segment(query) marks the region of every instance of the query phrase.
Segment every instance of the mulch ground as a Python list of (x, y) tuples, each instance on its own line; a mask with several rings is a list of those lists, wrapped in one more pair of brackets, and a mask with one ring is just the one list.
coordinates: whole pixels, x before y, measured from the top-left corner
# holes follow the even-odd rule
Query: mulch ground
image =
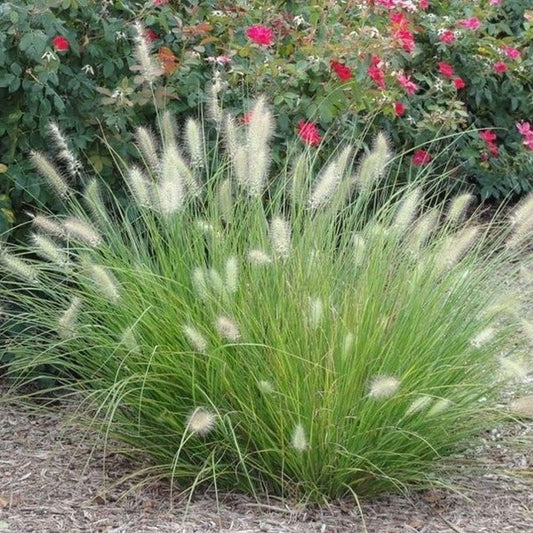
[(189, 501), (170, 495), (168, 484), (163, 482), (137, 485), (131, 480), (114, 487), (114, 483), (135, 469), (125, 457), (104, 452), (103, 446), (80, 430), (66, 429), (62, 423), (69, 409), (60, 407), (53, 413), (36, 413), (24, 406), (0, 403), (0, 438), (2, 453), (0, 457), (0, 532), (114, 532), (284, 532), (373, 532), (377, 533), (410, 532), (516, 533), (533, 531), (533, 425), (525, 420), (510, 422), (481, 436), (467, 453), (454, 458), (450, 485), (453, 489), (436, 489), (419, 493), (386, 495), (370, 501), (361, 501), (361, 510), (353, 502), (341, 502), (325, 507), (299, 508), (275, 501), (260, 502), (237, 494), (200, 494)]

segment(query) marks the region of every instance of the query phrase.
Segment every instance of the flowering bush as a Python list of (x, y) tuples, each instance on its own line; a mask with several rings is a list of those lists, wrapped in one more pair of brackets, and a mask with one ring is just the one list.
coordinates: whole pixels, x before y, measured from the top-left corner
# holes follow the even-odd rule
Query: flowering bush
[[(92, 135), (87, 134), (88, 128), (98, 125), (119, 156), (133, 155), (127, 125), (140, 123), (154, 116), (146, 106), (152, 92), (139, 85), (131, 45), (134, 19), (142, 20), (165, 77), (153, 89), (159, 106), (196, 115), (215, 72), (225, 88), (224, 105), (245, 115), (241, 94), (271, 94), (279, 120), (278, 137), (290, 139), (302, 121), (316, 124), (317, 136), (334, 140), (336, 131), (373, 133), (383, 129), (400, 149), (424, 149), (431, 155), (433, 164), (447, 166), (451, 186), (468, 185), (484, 198), (498, 198), (513, 192), (519, 195), (531, 189), (532, 152), (515, 125), (530, 121), (533, 115), (531, 71), (533, 67), (532, 38), (533, 26), (527, 0), (507, 0), (497, 3), (486, 0), (380, 1), (285, 3), (282, 9), (253, 1), (238, 5), (220, 0), (202, 1), (192, 4), (159, 0), (108, 2), (97, 0), (66, 0), (50, 9), (48, 0), (5, 2), (0, 6), (0, 96), (5, 104), (0, 112), (0, 160), (15, 184), (9, 195), (18, 213), (35, 201), (51, 207), (55, 200), (40, 188), (24, 157), (30, 147), (41, 148), (49, 116), (72, 134), (75, 147), (86, 154), (94, 168), (105, 176), (111, 187), (119, 187), (111, 171), (112, 159)], [(493, 130), (495, 154), (475, 130)], [(280, 141), (272, 155), (274, 162), (281, 165), (286, 144)]]
[[(358, 497), (432, 480), (431, 463), (491, 421), (495, 397), (504, 376), (527, 372), (517, 358), (501, 355), (517, 339), (501, 298), (510, 288), (493, 277), (504, 263), (508, 276), (514, 276), (527, 242), (533, 226), (533, 193), (514, 209), (511, 220), (486, 228), (467, 215), (474, 197), (468, 193), (440, 200), (434, 196), (435, 179), (418, 181), (392, 193), (387, 176), (394, 160), (385, 136), (378, 135), (371, 151), (355, 159), (353, 145), (340, 146), (323, 167), (319, 165), (317, 132), (305, 122), (299, 130), (306, 147), (285, 163), (282, 179), (269, 179), (275, 120), (263, 99), (259, 99), (243, 125), (225, 112), (212, 113), (223, 125), (227, 156), (213, 150), (207, 158), (204, 141), (209, 135), (201, 123), (189, 118), (178, 133), (170, 113), (162, 114), (160, 140), (144, 127), (137, 129), (138, 163), (120, 169), (131, 197), (124, 207), (93, 177), (79, 193), (69, 185), (78, 159), (57, 127), (51, 128), (53, 145), (61, 147), (65, 170), (61, 172), (45, 154), (34, 152), (31, 159), (65, 210), (56, 216), (33, 211), (30, 243), (0, 249), (0, 293), (6, 330), (13, 332), (6, 350), (12, 360), (5, 370), (16, 384), (47, 376), (46, 368), (55, 369), (53, 390), (76, 394), (77, 413), (92, 412), (91, 427), (122, 441), (121, 451), (149, 458), (152, 464), (139, 475), (168, 479), (183, 492), (205, 486), (321, 502), (349, 495)], [(148, 83), (156, 66), (142, 50), (140, 75)], [(417, 164), (426, 163), (427, 154), (420, 149)]]

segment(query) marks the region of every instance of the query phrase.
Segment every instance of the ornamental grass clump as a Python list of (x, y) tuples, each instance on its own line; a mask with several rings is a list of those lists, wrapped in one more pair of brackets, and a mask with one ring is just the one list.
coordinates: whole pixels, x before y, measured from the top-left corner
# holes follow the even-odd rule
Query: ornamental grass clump
[(531, 256), (526, 254), (531, 225), (530, 197), (513, 211), (514, 220), (485, 225), (466, 215), (471, 197), (439, 198), (433, 181), (393, 188), (387, 170), (393, 152), (382, 134), (367, 154), (356, 153), (352, 146), (340, 147), (323, 168), (315, 168), (316, 158), (306, 150), (286, 165), (286, 176), (267, 176), (274, 119), (264, 99), (258, 100), (246, 125), (226, 116), (215, 123), (229, 152), (204, 153), (204, 125), (189, 119), (180, 134), (171, 117), (163, 117), (165, 131), (160, 141), (144, 127), (136, 132), (140, 159), (121, 171), (131, 193), (129, 202), (118, 201), (96, 179), (87, 180), (81, 193), (52, 164), (54, 158), (34, 153), (34, 163), (64, 206), (64, 214), (32, 213), (33, 236), (26, 245), (1, 247), (0, 257), (5, 327), (10, 331), (8, 375), (15, 386), (38, 379), (53, 369), (54, 390), (84, 398), (87, 412), (93, 413), (92, 426), (125, 445), (124, 452), (150, 459), (151, 466), (142, 475), (167, 478), (181, 491), (203, 486), (322, 501), (353, 494), (362, 496), (432, 481), (432, 463), (487, 425), (503, 374), (520, 363), (505, 353), (513, 321), (501, 319), (500, 292), (509, 290), (494, 282), (495, 273), (508, 262), (507, 275), (514, 276), (512, 258), (521, 257), (522, 269), (531, 267)]

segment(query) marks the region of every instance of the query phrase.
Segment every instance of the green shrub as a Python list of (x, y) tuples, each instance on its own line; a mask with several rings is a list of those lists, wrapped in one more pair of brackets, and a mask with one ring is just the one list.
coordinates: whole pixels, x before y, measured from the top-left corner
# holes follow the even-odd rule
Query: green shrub
[[(51, 118), (72, 136), (75, 149), (84, 153), (93, 166), (116, 191), (119, 187), (112, 170), (113, 160), (93, 133), (99, 124), (108, 141), (124, 157), (132, 154), (128, 127), (156, 120), (152, 111), (144, 105), (151, 100), (151, 93), (137, 83), (131, 47), (131, 23), (138, 18), (145, 23), (166, 73), (164, 85), (155, 88), (156, 101), (177, 113), (195, 114), (215, 69), (228, 84), (224, 104), (243, 114), (242, 93), (270, 94), (278, 116), (278, 141), (272, 156), (275, 164), (282, 165), (287, 144), (300, 120), (317, 122), (322, 132), (370, 131), (370, 139), (379, 131), (386, 131), (397, 147), (414, 148), (438, 137), (460, 133), (452, 150), (447, 143), (433, 143), (432, 157), (448, 148), (442, 163), (456, 169), (447, 184), (473, 187), (482, 198), (499, 198), (532, 190), (533, 153), (525, 148), (514, 124), (533, 116), (531, 71), (533, 66), (531, 13), (525, 0), (507, 0), (496, 6), (488, 2), (432, 1), (430, 7), (413, 13), (397, 8), (406, 20), (391, 30), (390, 12), (378, 2), (352, 2), (278, 3), (265, 7), (264, 2), (228, 3), (224, 1), (140, 3), (129, 0), (108, 3), (97, 0), (28, 0), (3, 2), (0, 9), (0, 96), (5, 104), (0, 112), (0, 162), (8, 166), (14, 186), (8, 194), (18, 215), (29, 205), (41, 204), (56, 207), (27, 164), (28, 149), (42, 149), (46, 126)], [(273, 45), (264, 46), (249, 40), (247, 30), (259, 22), (273, 30)], [(457, 90), (453, 82), (438, 72), (438, 62), (448, 62), (467, 86)], [(396, 77), (403, 70), (421, 88), (413, 95), (406, 94)], [(479, 128), (495, 130), (498, 158), (475, 130)], [(461, 29), (460, 20), (478, 16), (483, 26), (478, 30)], [(441, 43), (438, 33), (447, 30), (458, 31), (457, 39), (449, 45)], [(368, 75), (371, 65), (383, 72), (384, 90)], [(417, 45), (411, 53), (408, 36), (394, 31), (411, 32)], [(508, 58), (503, 47), (520, 51), (517, 59)], [(507, 72), (498, 74), (492, 65), (504, 61)], [(55, 37), (68, 40), (68, 49), (64, 46), (54, 47)], [(332, 69), (352, 75), (345, 84)], [(401, 118), (395, 111), (397, 101), (406, 107)], [(5, 180), (2, 193), (8, 193)]]
[[(368, 495), (383, 490), (432, 481), (431, 463), (489, 422), (500, 384), (500, 369), (520, 369), (519, 362), (500, 356), (513, 328), (499, 324), (505, 287), (493, 281), (497, 269), (522, 250), (531, 233), (533, 198), (529, 197), (514, 212), (513, 224), (485, 227), (465, 215), (473, 197), (466, 195), (438, 202), (439, 181), (420, 174), (416, 183), (398, 190), (388, 174), (393, 157), (385, 137), (379, 134), (371, 151), (356, 154), (352, 146), (340, 147), (322, 169), (310, 148), (294, 156), (281, 179), (268, 179), (273, 117), (261, 98), (244, 126), (223, 115), (226, 155), (205, 150), (203, 126), (192, 120), (183, 126), (180, 146), (170, 113), (161, 118), (162, 139), (159, 143), (143, 128), (136, 133), (143, 163), (121, 169), (132, 198), (124, 208), (98, 179), (89, 179), (82, 194), (74, 191), (41, 153), (32, 158), (66, 212), (55, 217), (34, 213), (31, 243), (1, 250), (4, 279), (0, 296), (7, 303), (7, 328), (17, 331), (8, 346), (12, 359), (7, 371), (17, 385), (46, 375), (45, 368), (54, 367), (57, 389), (83, 396), (94, 417), (93, 426), (129, 445), (128, 451), (149, 457), (153, 466), (144, 473), (169, 478), (183, 491), (202, 486), (323, 501), (349, 494)], [(150, 58), (144, 53), (144, 73), (151, 71)], [(55, 143), (67, 144), (57, 129)]]

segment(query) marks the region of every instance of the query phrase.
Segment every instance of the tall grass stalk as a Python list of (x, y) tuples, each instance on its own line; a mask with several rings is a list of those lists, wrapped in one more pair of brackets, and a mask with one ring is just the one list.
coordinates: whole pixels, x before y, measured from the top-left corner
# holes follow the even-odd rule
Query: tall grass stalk
[[(122, 171), (132, 196), (125, 208), (110, 194), (89, 195), (72, 190), (44, 156), (32, 156), (54, 192), (63, 198), (68, 212), (54, 217), (35, 213), (32, 223), (37, 233), (30, 243), (0, 250), (4, 325), (11, 333), (7, 372), (15, 387), (45, 375), (45, 369), (53, 368), (56, 389), (82, 395), (94, 415), (94, 426), (152, 460), (154, 477), (166, 476), (179, 488), (206, 486), (322, 501), (352, 494), (360, 496), (428, 481), (432, 463), (486, 425), (493, 414), (492, 401), (501, 385), (501, 355), (513, 329), (496, 304), (503, 288), (493, 278), (504, 264), (510, 277), (514, 258), (531, 265), (526, 236), (532, 214), (526, 201), (514, 214), (514, 221), (483, 225), (465, 215), (471, 198), (439, 198), (436, 194), (438, 179), (417, 182), (400, 190), (386, 189), (387, 165), (393, 153), (381, 134), (371, 152), (353, 161), (351, 146), (339, 150), (324, 168), (315, 168), (313, 157), (305, 151), (286, 164), (287, 175), (275, 180), (266, 176), (273, 120), (264, 100), (259, 100), (249, 125), (239, 125), (216, 106), (215, 121), (230, 127), (223, 139), (230, 153), (210, 153), (211, 161), (203, 163), (204, 125), (189, 121), (185, 127), (188, 158), (168, 132), (160, 143), (145, 128), (137, 131), (141, 160)], [(252, 173), (256, 154), (260, 164)]]

